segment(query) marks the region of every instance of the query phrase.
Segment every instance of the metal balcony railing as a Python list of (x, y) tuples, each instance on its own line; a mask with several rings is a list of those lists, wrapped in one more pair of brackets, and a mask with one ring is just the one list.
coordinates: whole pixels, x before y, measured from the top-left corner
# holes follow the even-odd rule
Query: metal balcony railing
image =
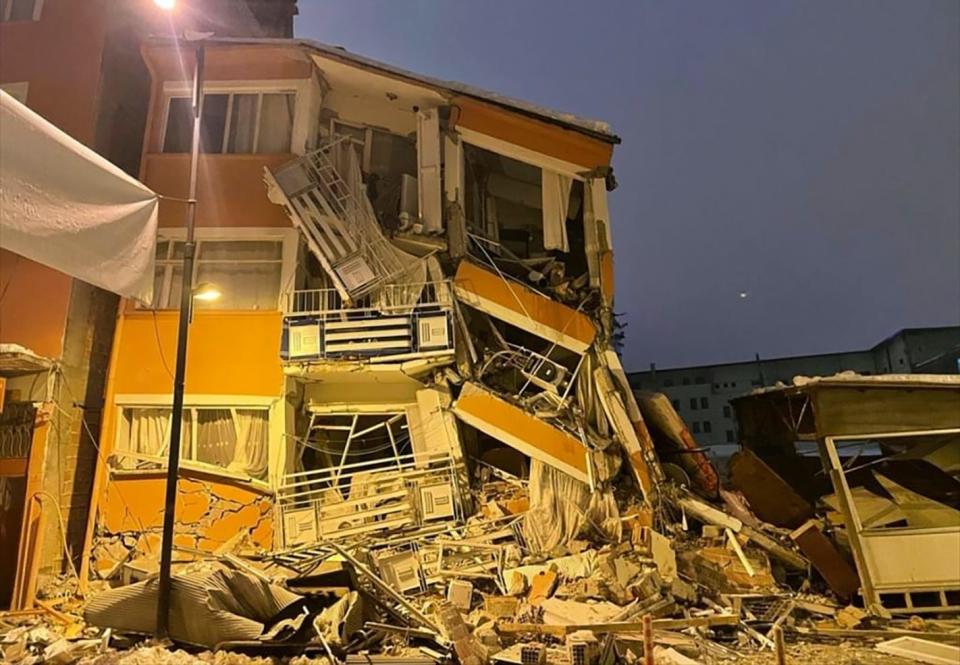
[(389, 284), (350, 303), (334, 288), (295, 291), (287, 294), (284, 316), (284, 337), (281, 355), (287, 362), (306, 362), (326, 360), (372, 359), (386, 360), (448, 354), (453, 349), (452, 294), (450, 281), (446, 280), (413, 284)]

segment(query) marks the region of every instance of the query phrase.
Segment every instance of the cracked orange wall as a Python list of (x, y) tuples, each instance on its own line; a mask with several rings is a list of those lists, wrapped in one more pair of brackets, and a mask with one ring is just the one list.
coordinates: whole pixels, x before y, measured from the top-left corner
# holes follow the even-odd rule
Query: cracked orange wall
[[(282, 319), (279, 311), (196, 311), (189, 331), (185, 390), (188, 402), (191, 395), (283, 396), (284, 380), (279, 354)], [(248, 530), (255, 545), (270, 549), (273, 541), (272, 494), (182, 467), (178, 486), (176, 544), (211, 552), (241, 531)], [(120, 318), (115, 337), (101, 440), (101, 460), (108, 458), (114, 445), (118, 395), (172, 395), (172, 372), (176, 358), (177, 312), (126, 309)], [(111, 477), (101, 462), (96, 533), (92, 540), (94, 559), (112, 534), (144, 532), (135, 555), (155, 556), (162, 516), (164, 477), (159, 473), (133, 477)]]
[[(270, 493), (202, 476), (185, 469), (178, 484), (176, 533), (175, 540), (178, 546), (212, 552), (241, 532), (249, 532), (252, 545), (269, 550), (273, 542), (273, 502)], [(114, 478), (107, 484), (105, 500), (101, 506), (97, 542), (116, 534), (143, 533), (134, 556), (157, 556), (162, 522), (165, 478), (158, 473), (139, 477)]]

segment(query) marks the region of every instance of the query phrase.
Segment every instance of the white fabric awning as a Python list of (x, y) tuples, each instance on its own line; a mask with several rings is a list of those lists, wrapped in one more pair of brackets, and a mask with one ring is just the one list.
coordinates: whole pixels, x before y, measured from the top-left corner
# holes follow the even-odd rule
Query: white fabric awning
[(4, 92), (0, 91), (0, 247), (112, 292), (147, 303), (152, 300), (158, 200), (155, 193), (89, 148), (80, 143)]

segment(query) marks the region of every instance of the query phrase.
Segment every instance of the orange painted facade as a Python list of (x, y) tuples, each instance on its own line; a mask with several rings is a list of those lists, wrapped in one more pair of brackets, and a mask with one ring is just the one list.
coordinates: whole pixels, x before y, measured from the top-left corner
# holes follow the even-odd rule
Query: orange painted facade
[[(81, 142), (91, 146), (94, 138), (102, 51), (107, 27), (102, 4), (99, 0), (79, 2), (75, 0), (44, 0), (40, 21), (0, 23), (0, 83), (29, 81), (27, 103), (29, 107)], [(38, 57), (38, 45), (42, 45), (42, 57)]]
[[(185, 389), (186, 394), (218, 394), (264, 396), (279, 396), (283, 389), (283, 377), (279, 354), (281, 315), (278, 311), (261, 312), (247, 311), (197, 311), (190, 328)], [(170, 394), (172, 389), (172, 372), (176, 354), (178, 313), (174, 311), (139, 311), (125, 313), (123, 324), (115, 344), (115, 363), (109, 397), (119, 394)]]
[[(290, 223), (282, 208), (268, 200), (263, 182), (263, 167), (272, 168), (291, 160), (292, 154), (257, 155), (216, 154), (202, 156), (199, 162), (196, 223), (199, 227), (289, 227)], [(168, 197), (186, 198), (188, 191), (189, 154), (150, 153), (143, 159), (141, 180), (154, 191)], [(159, 227), (182, 227), (184, 222), (185, 202), (161, 199), (159, 210)]]
[[(97, 103), (102, 53), (106, 31), (106, 19), (100, 1), (45, 0), (40, 21), (0, 22), (0, 84), (27, 82), (27, 106), (81, 142), (92, 146), (95, 134)], [(61, 357), (72, 278), (52, 269), (0, 249), (0, 288), (5, 294), (0, 306), (0, 342), (20, 344), (45, 357), (56, 359)], [(43, 301), (44, 307), (37, 307), (37, 301)]]
[[(279, 311), (245, 311), (195, 310), (189, 333), (185, 386), (186, 403), (212, 396), (283, 398), (285, 386), (279, 351), (283, 316)], [(178, 496), (176, 540), (179, 545), (210, 552), (238, 533), (248, 533), (253, 545), (268, 549), (273, 543), (273, 497), (269, 491), (209, 470), (203, 471), (183, 465)], [(175, 311), (141, 310), (127, 304), (116, 330), (101, 438), (102, 459), (106, 459), (115, 444), (119, 396), (171, 396), (179, 314)], [(281, 208), (268, 200), (263, 179), (264, 167), (273, 168), (293, 158), (292, 154), (202, 154), (198, 165), (197, 228), (288, 228), (291, 224)], [(162, 512), (164, 479), (162, 472), (135, 474), (111, 470), (101, 463), (94, 489), (99, 506), (85, 564), (99, 570), (112, 560), (107, 546), (114, 534), (140, 531), (147, 534), (137, 546), (138, 554), (155, 555)], [(182, 83), (185, 71), (192, 72), (192, 56), (185, 52), (183, 68), (173, 47), (146, 47), (142, 51), (153, 78), (141, 167), (141, 180), (154, 191), (171, 198), (161, 200), (159, 224), (162, 229), (182, 228), (185, 220), (185, 202), (188, 191), (190, 155), (160, 152), (166, 113), (165, 82)], [(251, 59), (249, 48), (240, 60), (235, 49), (209, 49), (205, 71), (206, 81), (308, 78), (310, 61), (291, 58), (292, 49), (261, 49), (259, 61)]]
[(589, 137), (581, 133), (512, 112), (467, 97), (455, 97), (451, 103), (459, 110), (455, 113), (456, 125), (559, 159), (582, 166), (587, 170), (608, 166), (612, 157), (613, 143)]
[(462, 261), (459, 266), (454, 280), (455, 288), (466, 296), (467, 303), (475, 296), (477, 300), (515, 315), (518, 320), (532, 321), (549, 331), (586, 347), (592, 343), (597, 333), (596, 327), (588, 316), (567, 306), (546, 297), (518, 282), (514, 283), (507, 282), (495, 273), (469, 261)]
[(0, 342), (18, 344), (30, 349), (39, 355), (53, 359), (61, 358), (72, 280), (69, 276), (10, 252), (0, 249), (0, 291), (5, 294), (0, 303)]

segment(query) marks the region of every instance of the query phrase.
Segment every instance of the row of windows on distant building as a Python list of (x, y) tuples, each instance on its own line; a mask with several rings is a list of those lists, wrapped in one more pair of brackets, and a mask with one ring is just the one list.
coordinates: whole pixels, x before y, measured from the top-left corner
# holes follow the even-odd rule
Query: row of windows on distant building
[[(683, 377), (680, 384), (685, 386), (692, 385), (704, 385), (709, 383), (704, 377), (695, 377), (692, 381), (690, 377)], [(715, 383), (713, 388), (718, 390), (722, 388), (729, 389), (735, 389), (738, 385), (736, 381)], [(668, 378), (662, 382), (662, 387), (668, 388), (676, 385), (674, 379)], [(757, 379), (751, 381), (751, 385), (755, 387), (761, 385), (761, 382)]]
[[(694, 398), (689, 399), (689, 406), (690, 410), (706, 410), (710, 408), (709, 397)], [(731, 407), (728, 405), (723, 405), (722, 409), (724, 418), (731, 418), (732, 414)], [(679, 400), (673, 398), (672, 403), (675, 410), (679, 411), (681, 407)]]

